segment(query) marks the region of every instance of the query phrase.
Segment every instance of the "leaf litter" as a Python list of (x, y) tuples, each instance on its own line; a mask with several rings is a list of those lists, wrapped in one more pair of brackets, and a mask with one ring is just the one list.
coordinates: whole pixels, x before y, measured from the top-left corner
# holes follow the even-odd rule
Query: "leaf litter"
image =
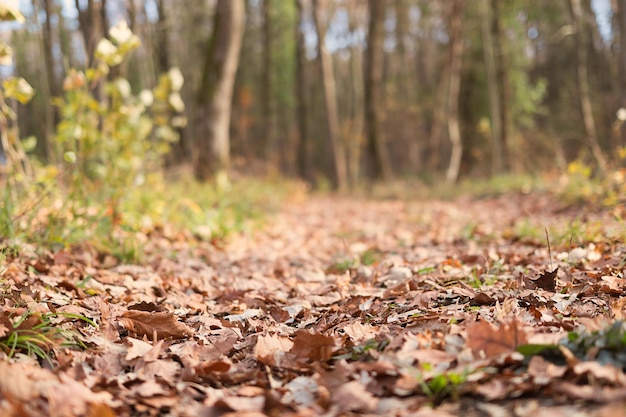
[[(626, 411), (626, 300), (624, 274), (626, 253), (624, 224), (607, 212), (584, 213), (587, 223), (601, 225), (601, 234), (595, 237), (575, 236), (567, 226), (579, 221), (581, 212), (560, 209), (549, 196), (532, 194), (447, 202), (372, 201), (317, 197), (287, 203), (263, 230), (239, 234), (218, 245), (190, 239), (171, 239), (155, 231), (146, 237), (144, 265), (123, 265), (86, 247), (52, 253), (23, 244), (19, 254), (5, 255), (0, 277), (0, 414), (20, 416), (57, 415), (108, 416), (210, 416), (477, 415), (624, 415)], [(531, 222), (540, 231), (546, 226), (566, 243), (547, 243), (519, 231)], [(40, 350), (27, 350), (29, 340)]]

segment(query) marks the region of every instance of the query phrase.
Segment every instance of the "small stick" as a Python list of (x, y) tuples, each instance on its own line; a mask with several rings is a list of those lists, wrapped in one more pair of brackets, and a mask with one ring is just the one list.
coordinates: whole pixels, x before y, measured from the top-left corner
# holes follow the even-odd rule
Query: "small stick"
[(550, 269), (551, 271), (555, 270), (553, 268), (552, 260), (551, 249), (550, 240), (547, 228), (545, 225), (544, 228), (547, 243), (548, 247), (550, 264)]

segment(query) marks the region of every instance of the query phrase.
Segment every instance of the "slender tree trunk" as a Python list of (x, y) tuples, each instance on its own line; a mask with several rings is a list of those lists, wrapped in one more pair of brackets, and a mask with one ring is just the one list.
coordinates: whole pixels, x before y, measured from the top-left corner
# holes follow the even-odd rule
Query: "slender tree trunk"
[(198, 180), (205, 181), (214, 179), (219, 187), (223, 188), (228, 187), (228, 172), (230, 164), (230, 154), (229, 131), (233, 86), (237, 70), (244, 28), (245, 17), (243, 0), (218, 0), (212, 37), (208, 43), (198, 100), (198, 124), (197, 159), (195, 166), (195, 175)]
[(585, 40), (584, 21), (582, 8), (580, 0), (570, 0), (573, 22), (576, 29), (575, 34), (577, 57), (577, 70), (579, 89), (580, 102), (586, 136), (599, 168), (603, 173), (607, 173), (607, 162), (600, 146), (598, 137), (591, 103), (590, 90), (588, 78), (587, 46)]
[(404, 122), (398, 126), (398, 132), (403, 140), (406, 147), (408, 156), (408, 161), (413, 172), (419, 172), (422, 165), (422, 154), (423, 142), (418, 134), (415, 134), (416, 126), (413, 115), (416, 101), (416, 75), (417, 71), (409, 50), (408, 41), (411, 35), (410, 30), (410, 4), (409, 0), (394, 0), (394, 9), (396, 20), (395, 35), (397, 43), (396, 49), (397, 53), (396, 60), (398, 68), (397, 67), (396, 91), (400, 93)]
[(459, 101), (462, 70), (463, 44), (463, 31), (464, 9), (465, 0), (453, 0), (450, 24), (450, 50), (451, 56), (450, 63), (450, 80), (448, 92), (448, 131), (450, 140), (452, 144), (452, 149), (450, 161), (446, 176), (448, 182), (453, 183), (458, 180), (463, 149), (463, 146), (459, 123)]
[(275, 118), (275, 112), (273, 76), (275, 69), (273, 65), (273, 33), (272, 10), (272, 5), (275, 0), (263, 0), (263, 16), (264, 20), (263, 27), (263, 51), (262, 90), (262, 117), (263, 135), (261, 143), (261, 155), (266, 159), (273, 155), (275, 143), (275, 131), (276, 127)]
[(415, 83), (413, 77), (415, 71), (414, 64), (410, 57), (408, 50), (406, 41), (409, 34), (410, 23), (409, 18), (410, 14), (409, 9), (409, 0), (394, 0), (394, 5), (396, 20), (396, 28), (397, 50), (399, 66), (398, 71), (398, 78), (399, 89), (406, 103), (410, 103), (414, 97), (415, 91)]
[(158, 16), (157, 34), (156, 38), (158, 43), (154, 49), (157, 55), (158, 71), (157, 77), (170, 69), (171, 65), (169, 42), (169, 26), (168, 9), (164, 3), (166, 0), (158, 0), (156, 1)]
[[(88, 0), (85, 8), (81, 10), (81, 0), (75, 0), (75, 4), (78, 14), (79, 27), (83, 37), (85, 47), (86, 61), (87, 67), (92, 68), (95, 64), (95, 49), (99, 40), (107, 34), (102, 30), (109, 24), (101, 19), (106, 18), (106, 12), (101, 10), (106, 7), (106, 2), (97, 2), (94, 0)], [(101, 101), (103, 96), (102, 91), (102, 81), (91, 85), (92, 92), (97, 100)], [(110, 77), (116, 72), (112, 71), (109, 75)]]
[[(100, 5), (99, 9), (100, 17), (101, 33), (104, 37), (108, 34), (109, 30), (109, 21), (107, 13), (107, 0), (100, 0)], [(97, 43), (98, 39), (96, 39)]]
[(99, 38), (104, 34), (102, 30), (103, 21), (101, 22), (102, 15), (99, 10), (101, 5), (100, 3), (93, 0), (87, 0), (86, 8), (81, 8), (81, 4), (80, 0), (75, 0), (75, 6), (77, 10), (80, 30), (82, 34), (85, 47), (85, 51), (87, 59), (87, 65), (92, 67), (95, 49)]
[[(156, 68), (155, 79), (159, 79), (161, 75), (167, 73), (172, 67), (172, 62), (170, 44), (170, 26), (171, 22), (169, 14), (170, 11), (165, 0), (156, 0), (158, 16), (158, 23), (155, 36), (156, 40), (156, 44), (153, 49), (156, 55)], [(189, 153), (185, 145), (184, 129), (180, 127), (175, 128), (178, 135), (178, 140), (172, 144), (170, 153), (166, 157), (164, 162), (168, 165), (173, 165), (184, 162)], [(179, 115), (171, 115), (174, 117)]]
[[(46, 76), (49, 89), (49, 94), (51, 98), (61, 97), (61, 87), (59, 79), (55, 72), (56, 65), (53, 54), (53, 41), (52, 18), (56, 13), (53, 9), (53, 0), (43, 0), (43, 6), (46, 16), (43, 28), (43, 52), (46, 71)], [(52, 151), (52, 137), (60, 120), (60, 115), (58, 106), (47, 106), (48, 110), (46, 119), (45, 138), (44, 148), (47, 159), (51, 161), (54, 155)]]
[[(364, 119), (363, 98), (363, 61), (361, 48), (357, 45), (353, 44), (350, 49), (351, 54), (350, 67), (350, 74), (352, 83), (350, 117), (351, 121), (350, 130), (347, 140), (347, 158), (349, 179), (351, 184), (356, 185), (359, 179), (360, 153), (363, 140)], [(359, 30), (357, 20), (356, 22), (357, 7), (360, 0), (352, 0), (348, 2), (349, 12), (349, 30), (352, 35)]]
[(387, 181), (393, 177), (388, 152), (381, 128), (381, 113), (380, 106), (382, 102), (383, 58), (384, 24), (386, 0), (368, 0), (370, 17), (369, 22), (367, 47), (365, 61), (364, 92), (364, 98), (367, 144), (368, 154), (373, 163), (373, 177)]
[(450, 74), (450, 57), (444, 63), (434, 97), (433, 110), (428, 142), (430, 150), (429, 155), (429, 167), (432, 172), (438, 171), (441, 165), (441, 154), (443, 134), (446, 123), (447, 106), (448, 106), (447, 100), (448, 94)]
[(492, 28), (496, 26), (493, 22), (495, 18), (491, 7), (490, 0), (481, 0), (481, 14), (485, 68), (486, 72), (491, 124), (491, 137), (492, 169), (494, 173), (500, 173), (504, 171), (504, 162), (502, 142), (502, 123), (500, 95), (500, 90), (496, 75), (497, 71), (494, 50), (494, 40), (492, 34)]
[(128, 24), (130, 29), (133, 33), (136, 33), (137, 15), (137, 8), (136, 1), (134, 0), (129, 0), (127, 8), (127, 11), (129, 20)]
[(341, 137), (339, 117), (338, 113), (334, 73), (333, 68), (332, 58), (327, 49), (325, 42), (326, 26), (322, 21), (323, 17), (322, 12), (326, 7), (326, 0), (313, 0), (314, 13), (314, 20), (316, 28), (318, 40), (317, 48), (322, 77), (322, 87), (323, 87), (327, 126), (331, 151), (333, 156), (333, 160), (335, 180), (335, 185), (338, 190), (342, 191), (346, 190), (348, 185), (346, 160), (344, 144)]
[(500, 147), (502, 163), (502, 169), (505, 170), (509, 164), (507, 151), (511, 143), (512, 117), (510, 106), (512, 99), (512, 94), (508, 74), (508, 64), (504, 46), (505, 36), (505, 32), (502, 26), (501, 18), (503, 5), (501, 0), (491, 0), (491, 35), (493, 51), (495, 72), (494, 76), (496, 81), (499, 107), (498, 111), (500, 119), (499, 123), (500, 135)]
[(306, 87), (307, 83), (306, 74), (306, 49), (304, 35), (302, 28), (305, 21), (305, 16), (303, 0), (295, 0), (298, 12), (298, 20), (295, 28), (296, 46), (296, 84), (297, 116), (299, 139), (297, 150), (297, 163), (299, 176), (304, 180), (312, 183), (311, 152), (311, 148), (308, 133), (308, 109), (306, 93)]
[[(618, 28), (619, 43), (618, 64), (619, 94), (619, 107), (626, 109), (626, 0), (617, 0), (617, 11), (616, 15)], [(621, 130), (618, 135), (622, 146), (626, 145), (626, 124), (623, 119), (621, 122)]]

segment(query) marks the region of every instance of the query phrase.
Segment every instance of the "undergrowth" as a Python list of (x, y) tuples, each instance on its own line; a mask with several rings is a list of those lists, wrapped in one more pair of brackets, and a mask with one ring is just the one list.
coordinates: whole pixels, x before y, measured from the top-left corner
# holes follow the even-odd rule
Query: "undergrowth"
[(0, 348), (7, 356), (12, 357), (19, 353), (34, 356), (41, 360), (45, 360), (52, 365), (53, 361), (51, 355), (54, 349), (58, 347), (64, 347), (85, 348), (76, 331), (65, 329), (62, 325), (69, 321), (82, 321), (92, 326), (97, 327), (95, 323), (87, 317), (69, 313), (49, 313), (43, 314), (30, 311), (26, 311), (17, 317), (12, 317), (5, 312), (0, 317), (0, 322), (5, 329), (0, 336)]
[[(6, 79), (0, 91), (0, 118), (11, 128), (0, 132), (8, 163), (0, 165), (0, 249), (18, 247), (24, 242), (56, 251), (79, 245), (90, 245), (100, 254), (111, 254), (124, 263), (142, 262), (144, 244), (151, 233), (160, 231), (169, 238), (177, 230), (202, 240), (219, 240), (246, 229), (256, 223), (286, 195), (291, 186), (286, 182), (268, 182), (246, 179), (236, 182), (227, 191), (209, 183), (199, 184), (189, 177), (167, 180), (162, 167), (162, 158), (178, 138), (178, 129), (185, 125), (184, 108), (180, 93), (184, 81), (181, 73), (176, 67), (162, 75), (155, 87), (135, 93), (125, 78), (108, 79), (110, 69), (124, 61), (129, 53), (140, 45), (140, 41), (122, 21), (110, 30), (108, 39), (102, 39), (95, 50), (96, 64), (85, 70), (70, 69), (63, 83), (64, 95), (54, 99), (53, 105), (58, 107), (61, 119), (49, 145), (54, 153), (54, 164), (41, 166), (26, 155), (35, 148), (36, 138), (20, 140), (17, 126), (17, 114), (12, 110), (11, 101), (28, 102), (34, 92), (24, 79)], [(95, 85), (101, 86), (100, 95), (95, 92)]]

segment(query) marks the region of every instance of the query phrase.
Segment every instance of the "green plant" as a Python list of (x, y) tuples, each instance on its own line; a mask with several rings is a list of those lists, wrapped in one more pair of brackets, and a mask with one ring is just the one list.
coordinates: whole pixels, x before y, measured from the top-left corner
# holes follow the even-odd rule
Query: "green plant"
[(147, 173), (160, 169), (160, 159), (169, 149), (169, 144), (177, 139), (176, 131), (168, 125), (172, 119), (168, 117), (168, 112), (181, 112), (185, 109), (179, 94), (183, 81), (179, 70), (174, 69), (161, 77), (155, 89), (134, 94), (128, 81), (122, 77), (105, 83), (111, 66), (121, 64), (130, 52), (139, 46), (140, 41), (123, 22), (110, 29), (109, 39), (102, 39), (96, 49), (95, 55), (97, 59), (95, 66), (84, 71), (70, 70), (64, 82), (65, 96), (55, 101), (62, 116), (55, 137), (60, 159), (65, 162), (60, 177), (64, 188), (78, 209), (70, 208), (74, 216), (85, 215), (80, 209), (91, 205), (93, 196), (106, 206), (98, 213), (99, 217), (109, 216), (114, 224), (121, 222), (120, 204), (131, 189), (145, 185)]
[[(3, 80), (0, 91), (0, 186), (3, 190), (0, 198), (3, 204), (0, 210), (0, 235), (11, 238), (15, 236), (17, 228), (15, 224), (16, 214), (19, 210), (18, 203), (25, 195), (30, 195), (31, 191), (32, 170), (26, 155), (26, 149), (19, 137), (19, 130), (17, 122), (16, 102), (27, 104), (32, 98), (34, 91), (27, 81), (18, 77), (9, 77)], [(20, 12), (6, 5), (0, 5), (0, 21), (16, 21), (20, 23), (24, 23), (24, 17)], [(0, 41), (0, 65), (12, 65), (13, 61), (12, 49), (4, 41)]]
[[(431, 376), (425, 377), (423, 373), (418, 374), (419, 386), (423, 394), (427, 396), (435, 404), (439, 404), (444, 400), (450, 398), (453, 400), (457, 399), (463, 385), (467, 380), (468, 372), (459, 373), (451, 371), (447, 371), (440, 373), (436, 373)], [(432, 372), (432, 366), (429, 364), (423, 364), (422, 368), (424, 372), (428, 373)]]
[(375, 351), (382, 352), (389, 344), (391, 340), (385, 339), (381, 341), (374, 339), (369, 339), (363, 345), (353, 346), (349, 352), (345, 354), (337, 356), (335, 359), (339, 360), (344, 359), (355, 361), (360, 361), (372, 359), (371, 352)]
[(16, 318), (6, 312), (0, 317), (0, 321), (8, 330), (0, 339), (0, 347), (10, 358), (17, 353), (24, 353), (28, 355), (33, 355), (52, 364), (51, 353), (57, 346), (83, 346), (75, 332), (63, 329), (61, 322), (55, 322), (55, 319), (84, 321), (90, 325), (97, 327), (91, 319), (77, 314), (67, 313), (50, 313), (44, 314), (27, 311)]
[[(139, 39), (122, 23), (110, 30), (109, 39), (101, 40), (96, 49), (96, 64), (84, 71), (70, 69), (63, 85), (63, 96), (54, 98), (53, 104), (58, 107), (61, 118), (53, 141), (56, 165), (31, 170), (25, 152), (35, 144), (31, 137), (20, 142), (16, 129), (15, 111), (5, 101), (9, 99), (25, 102), (33, 92), (23, 81), (5, 82), (0, 102), (0, 122), (9, 123), (12, 130), (0, 129), (4, 148), (8, 142), (10, 162), (5, 170), (6, 185), (0, 172), (0, 212), (0, 236), (7, 238), (21, 237), (57, 251), (85, 241), (101, 252), (112, 254), (124, 262), (140, 262), (146, 233), (166, 224), (171, 224), (206, 240), (221, 239), (259, 223), (263, 215), (276, 207), (292, 185), (243, 180), (228, 190), (217, 190), (211, 185), (197, 183), (190, 178), (169, 182), (162, 176), (161, 159), (177, 136), (178, 129), (185, 124), (183, 103), (180, 96), (183, 80), (180, 70), (173, 69), (162, 75), (155, 88), (135, 93), (124, 78), (107, 80), (111, 66), (120, 64), (139, 43)], [(5, 55), (6, 45), (0, 43), (0, 64)], [(0, 19), (4, 9), (0, 4)]]
[(342, 259), (337, 261), (330, 266), (327, 271), (331, 273), (342, 274), (348, 271), (357, 267), (359, 262), (353, 259), (345, 258), (347, 259)]
[(382, 255), (381, 251), (375, 248), (369, 248), (361, 254), (359, 258), (360, 262), (361, 265), (365, 265), (367, 266), (372, 265), (380, 261)]

